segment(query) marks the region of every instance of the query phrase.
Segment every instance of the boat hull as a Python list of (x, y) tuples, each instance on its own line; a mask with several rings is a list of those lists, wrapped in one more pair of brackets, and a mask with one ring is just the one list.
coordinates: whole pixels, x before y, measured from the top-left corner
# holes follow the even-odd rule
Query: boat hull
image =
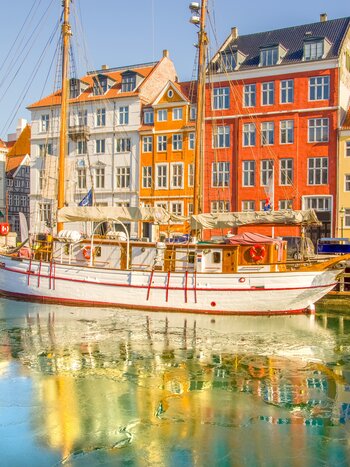
[(82, 306), (107, 306), (156, 311), (177, 311), (217, 314), (280, 314), (304, 312), (334, 287), (339, 270), (292, 272), (275, 272), (224, 274), (206, 274), (179, 272), (112, 270), (26, 260), (4, 256), (0, 256), (0, 292), (3, 296), (31, 301)]

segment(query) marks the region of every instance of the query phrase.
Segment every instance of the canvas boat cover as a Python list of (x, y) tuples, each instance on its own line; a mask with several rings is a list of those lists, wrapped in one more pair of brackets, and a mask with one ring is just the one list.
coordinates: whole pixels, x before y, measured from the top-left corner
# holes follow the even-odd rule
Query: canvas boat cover
[(242, 212), (235, 212), (212, 214), (200, 214), (191, 217), (191, 228), (195, 230), (210, 229), (234, 228), (246, 225), (259, 225), (263, 224), (274, 225), (321, 225), (321, 224), (317, 217), (316, 212), (312, 209), (307, 210), (300, 210), (296, 211), (290, 210), (268, 211)]
[(166, 224), (172, 222), (184, 222), (189, 219), (182, 216), (178, 216), (170, 213), (163, 208), (159, 207), (114, 207), (77, 206), (73, 207), (64, 207), (58, 211), (58, 222), (85, 222), (89, 221), (98, 222), (109, 221), (132, 222), (140, 221), (157, 223), (162, 224)]

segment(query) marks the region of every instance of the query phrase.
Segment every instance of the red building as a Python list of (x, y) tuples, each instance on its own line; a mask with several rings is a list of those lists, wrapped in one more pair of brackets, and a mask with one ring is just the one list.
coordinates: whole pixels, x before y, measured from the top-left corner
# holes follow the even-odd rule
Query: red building
[[(274, 209), (301, 209), (314, 208), (323, 225), (309, 233), (315, 239), (321, 236), (331, 236), (335, 230), (338, 159), (337, 161), (337, 129), (346, 112), (350, 96), (349, 37), (349, 18), (328, 21), (323, 14), (320, 22), (311, 24), (243, 36), (239, 37), (236, 27), (210, 63), (210, 84), (206, 87), (206, 151), (204, 175), (205, 183), (203, 206), (204, 212), (214, 212)], [(284, 227), (275, 227), (275, 235), (299, 235), (297, 228)], [(271, 234), (271, 228), (259, 228), (261, 233)]]

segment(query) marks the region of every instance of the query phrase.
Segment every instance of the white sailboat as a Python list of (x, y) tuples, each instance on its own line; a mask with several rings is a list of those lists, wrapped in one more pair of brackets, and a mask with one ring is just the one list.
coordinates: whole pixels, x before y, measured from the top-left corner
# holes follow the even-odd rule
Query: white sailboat
[[(27, 255), (15, 253), (0, 256), (0, 292), (3, 296), (32, 301), (75, 305), (106, 306), (156, 311), (180, 311), (219, 314), (269, 314), (300, 313), (310, 308), (336, 285), (338, 275), (344, 266), (339, 262), (349, 257), (335, 258), (321, 262), (303, 261), (288, 263), (286, 257), (286, 243), (276, 239), (254, 235), (238, 242), (231, 239), (221, 244), (195, 241), (184, 244), (172, 244), (140, 242), (131, 242), (125, 227), (125, 236), (112, 230), (103, 237), (95, 234), (100, 223), (121, 224), (132, 221), (165, 222), (173, 217), (161, 208), (65, 207), (64, 173), (67, 130), (66, 126), (68, 98), (67, 79), (69, 38), (71, 33), (69, 23), (69, 0), (63, 2), (64, 21), (62, 29), (63, 47), (60, 142), (57, 235), (32, 246)], [(200, 11), (197, 121), (196, 129), (194, 214), (191, 223), (193, 237), (197, 237), (201, 229), (233, 227), (248, 224), (268, 223), (274, 225), (285, 223), (308, 225), (318, 222), (314, 211), (284, 211), (249, 213), (202, 214), (199, 207), (202, 151), (202, 123), (204, 115), (205, 55), (206, 41), (205, 24), (206, 0), (202, 0)], [(94, 222), (96, 226), (91, 238), (85, 238), (77, 231), (64, 230), (64, 222)]]

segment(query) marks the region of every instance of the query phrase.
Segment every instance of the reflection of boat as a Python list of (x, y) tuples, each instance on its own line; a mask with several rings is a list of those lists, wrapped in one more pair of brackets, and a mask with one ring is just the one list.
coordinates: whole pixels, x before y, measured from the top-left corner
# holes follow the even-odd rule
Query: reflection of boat
[[(14, 310), (11, 302), (3, 301), (0, 314), (2, 324), (1, 337), (11, 344), (11, 352), (26, 370), (26, 376), (31, 378), (32, 408), (30, 425), (43, 446), (61, 454), (64, 462), (75, 461), (85, 465), (96, 465), (98, 456), (112, 456), (114, 465), (122, 458), (152, 465), (169, 465), (170, 456), (185, 452), (200, 465), (216, 465), (214, 455), (219, 449), (228, 456), (231, 465), (238, 465), (231, 453), (241, 460), (249, 447), (250, 455), (268, 465), (272, 458), (278, 461), (283, 444), (283, 452), (300, 439), (305, 440), (305, 447), (299, 445), (299, 457), (310, 451), (309, 437), (315, 437), (315, 431), (308, 432), (308, 426), (336, 423), (335, 410), (331, 405), (338, 384), (317, 360), (322, 354), (323, 362), (334, 361), (334, 335), (317, 324), (313, 316), (271, 317), (215, 317), (160, 313), (153, 317), (130, 311), (84, 309), (17, 303)], [(274, 443), (276, 434), (287, 442)], [(266, 442), (272, 447), (267, 454)], [(290, 351), (287, 357), (281, 354), (286, 350)], [(264, 443), (254, 442), (263, 437)], [(318, 443), (314, 449), (319, 456)]]
[[(93, 233), (90, 239), (83, 239), (79, 232), (63, 230), (63, 222), (88, 221), (101, 224), (107, 221), (112, 224), (133, 221), (164, 222), (177, 217), (170, 216), (161, 208), (65, 207), (64, 190), (64, 172), (67, 130), (66, 125), (68, 95), (67, 80), (68, 45), (70, 33), (68, 20), (69, 2), (65, 0), (64, 7), (62, 86), (61, 99), (60, 162), (58, 198), (58, 236), (46, 242), (41, 239), (24, 255), (16, 256), (4, 255), (0, 256), (0, 291), (7, 296), (31, 300), (78, 305), (113, 306), (141, 309), (174, 311), (181, 310), (200, 313), (226, 314), (243, 313), (270, 314), (301, 312), (310, 307), (334, 287), (340, 270), (336, 269), (340, 258), (320, 263), (296, 262), (290, 265), (286, 260), (286, 244), (278, 240), (255, 235), (238, 239), (230, 238), (226, 244), (204, 243), (174, 244), (130, 242), (125, 228), (126, 241), (121, 241), (120, 233), (112, 232), (102, 239)], [(219, 215), (201, 214), (198, 204), (202, 154), (202, 125), (204, 113), (205, 62), (204, 58), (206, 49), (205, 14), (207, 1), (202, 1), (199, 37), (199, 68), (197, 93), (198, 97), (197, 108), (194, 184), (194, 215), (191, 221), (192, 233), (197, 234), (203, 228), (225, 228), (258, 223), (308, 225), (318, 222), (313, 211), (285, 211), (250, 213), (227, 213)], [(193, 1), (192, 7), (197, 8)]]

